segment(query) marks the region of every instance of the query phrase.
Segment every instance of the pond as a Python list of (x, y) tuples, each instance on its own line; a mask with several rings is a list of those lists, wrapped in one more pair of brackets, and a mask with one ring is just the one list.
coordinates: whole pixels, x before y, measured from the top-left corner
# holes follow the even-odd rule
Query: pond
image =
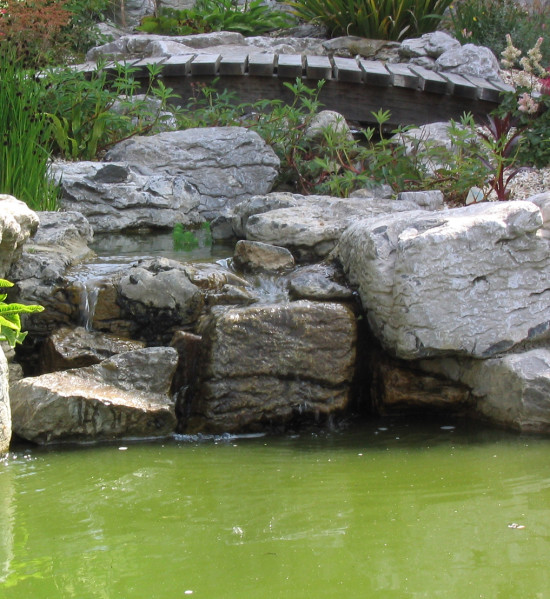
[(261, 598), (300, 599), (323, 598), (531, 598), (548, 597), (550, 541), (550, 440), (476, 428), (467, 423), (431, 422), (411, 424), (381, 420), (339, 432), (278, 437), (179, 438), (169, 442), (47, 449), (19, 447), (0, 464), (0, 597), (7, 599), (50, 598), (107, 599), (222, 598), (226, 599)]

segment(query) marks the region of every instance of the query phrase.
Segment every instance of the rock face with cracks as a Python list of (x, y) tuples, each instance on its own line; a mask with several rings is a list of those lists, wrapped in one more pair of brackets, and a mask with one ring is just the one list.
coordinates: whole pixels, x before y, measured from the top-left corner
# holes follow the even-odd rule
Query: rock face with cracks
[(200, 387), (192, 406), (187, 428), (188, 432), (243, 432), (291, 422), (293, 415), (299, 415), (300, 419), (326, 417), (345, 408), (349, 399), (349, 389), (354, 369), (356, 328), (355, 317), (350, 309), (340, 304), (299, 301), (285, 304), (268, 304), (242, 308), (214, 309), (201, 328), (203, 339), (203, 357)]
[(430, 356), (463, 355), (487, 358), (526, 342), (533, 343), (547, 338), (550, 327), (550, 259), (547, 240), (537, 233), (542, 226), (541, 211), (530, 201), (482, 204), (431, 214), (416, 212), (389, 215), (356, 223), (343, 234), (336, 252), (352, 284), (357, 286), (373, 332), (389, 352), (405, 360)]

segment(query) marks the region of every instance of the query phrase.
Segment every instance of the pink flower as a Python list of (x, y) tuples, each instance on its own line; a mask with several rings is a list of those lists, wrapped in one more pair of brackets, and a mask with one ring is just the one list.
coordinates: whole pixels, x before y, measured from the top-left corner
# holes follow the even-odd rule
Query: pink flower
[(548, 76), (539, 80), (541, 85), (541, 93), (545, 95), (550, 95), (550, 66), (546, 69), (549, 74), (548, 75)]
[(518, 110), (527, 114), (534, 114), (539, 110), (539, 105), (529, 94), (525, 92), (520, 97), (518, 101)]

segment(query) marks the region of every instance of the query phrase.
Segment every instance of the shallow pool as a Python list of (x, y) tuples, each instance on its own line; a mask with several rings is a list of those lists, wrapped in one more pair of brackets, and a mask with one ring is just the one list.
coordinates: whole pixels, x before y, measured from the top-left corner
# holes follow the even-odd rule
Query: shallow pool
[(189, 597), (197, 599), (439, 598), (550, 598), (550, 440), (479, 429), (464, 423), (434, 422), (409, 424), (379, 421), (341, 432), (278, 437), (198, 439), (184, 438), (167, 443), (131, 444), (45, 450), (21, 446), (0, 464), (0, 597), (8, 599), (86, 598), (117, 599), (167, 599)]

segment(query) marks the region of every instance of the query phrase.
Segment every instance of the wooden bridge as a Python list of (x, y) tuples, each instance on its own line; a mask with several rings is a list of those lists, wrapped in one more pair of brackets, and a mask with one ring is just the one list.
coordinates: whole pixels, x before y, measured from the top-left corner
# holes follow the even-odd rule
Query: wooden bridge
[[(137, 68), (136, 78), (148, 78), (147, 64), (159, 64), (163, 81), (185, 100), (193, 95), (192, 84), (201, 83), (214, 84), (219, 91), (227, 90), (236, 93), (240, 102), (254, 102), (261, 99), (275, 99), (292, 100), (292, 94), (284, 84), (285, 80), (293, 83), (297, 77), (312, 88), (321, 79), (325, 81), (319, 97), (325, 108), (337, 111), (348, 119), (365, 123), (373, 123), (372, 112), (381, 108), (391, 112), (390, 126), (427, 123), (459, 118), (466, 111), (477, 117), (487, 114), (499, 103), (500, 93), (514, 89), (502, 82), (448, 73), (437, 73), (419, 66), (400, 63), (385, 63), (360, 59), (303, 55), (251, 53), (245, 47), (242, 53), (233, 51), (226, 53), (173, 55), (169, 57), (154, 57), (125, 62)], [(88, 65), (80, 65), (84, 70), (92, 67)]]

